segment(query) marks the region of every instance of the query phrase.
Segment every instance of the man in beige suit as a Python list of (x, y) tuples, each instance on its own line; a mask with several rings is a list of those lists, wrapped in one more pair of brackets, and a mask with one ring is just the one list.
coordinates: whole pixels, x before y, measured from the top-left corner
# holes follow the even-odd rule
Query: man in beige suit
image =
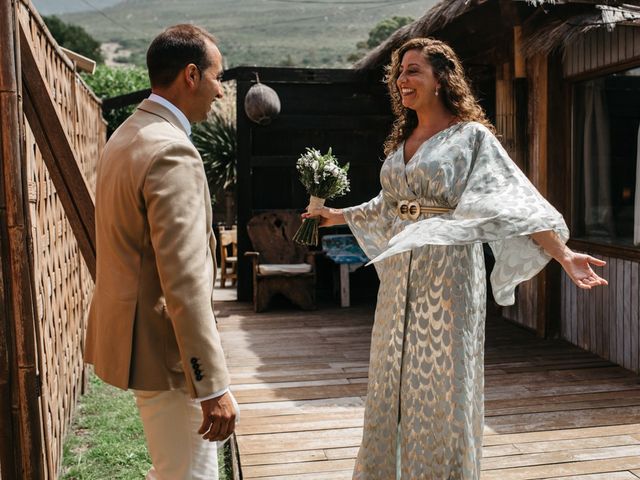
[(236, 405), (229, 390), (229, 378), (215, 320), (212, 301), (215, 273), (215, 240), (211, 228), (212, 221), (210, 195), (201, 158), (189, 139), (190, 123), (205, 120), (214, 100), (221, 97), (222, 57), (210, 33), (191, 25), (177, 25), (166, 30), (153, 40), (147, 53), (147, 64), (153, 93), (112, 135), (98, 164), (96, 200), (97, 278), (90, 311), (85, 357), (100, 378), (116, 387), (134, 390), (153, 466), (146, 478), (168, 480), (217, 479), (216, 440), (226, 439), (235, 428)]

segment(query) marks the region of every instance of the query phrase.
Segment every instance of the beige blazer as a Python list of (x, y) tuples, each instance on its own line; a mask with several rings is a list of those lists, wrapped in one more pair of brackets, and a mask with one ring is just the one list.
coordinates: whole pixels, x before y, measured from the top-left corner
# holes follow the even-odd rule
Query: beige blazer
[(147, 99), (116, 131), (107, 143), (97, 168), (96, 220), (97, 273), (95, 289), (90, 310), (84, 360), (94, 365), (96, 374), (106, 382), (123, 389), (164, 390), (186, 387), (193, 397), (205, 397), (228, 386), (229, 378), (214, 316), (212, 296), (216, 271), (210, 195), (201, 158), (177, 118), (167, 108)]

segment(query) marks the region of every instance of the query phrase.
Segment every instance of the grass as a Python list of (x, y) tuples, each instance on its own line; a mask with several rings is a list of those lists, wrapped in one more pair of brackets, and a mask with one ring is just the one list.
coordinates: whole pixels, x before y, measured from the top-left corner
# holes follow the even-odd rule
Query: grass
[[(116, 42), (131, 50), (133, 63), (144, 61), (143, 55), (150, 40), (164, 28), (172, 24), (194, 22), (207, 28), (217, 36), (228, 67), (243, 65), (273, 66), (286, 65), (324, 67), (350, 67), (347, 57), (357, 50), (356, 44), (367, 39), (369, 31), (381, 20), (397, 15), (418, 18), (435, 4), (436, 0), (246, 0), (240, 2), (236, 0), (183, 0), (179, 2), (162, 0), (127, 0), (103, 8), (103, 13), (92, 11), (62, 14), (63, 20), (81, 25), (100, 42)], [(53, 0), (39, 0), (35, 3), (43, 8)]]
[[(104, 383), (92, 374), (90, 379), (88, 393), (80, 399), (71, 429), (68, 433), (64, 445), (62, 478), (68, 480), (102, 480), (106, 479), (123, 480), (144, 478), (150, 466), (150, 462), (146, 447), (141, 423), (132, 393), (119, 390)], [(229, 465), (225, 463), (225, 452), (219, 452), (220, 480), (232, 479)]]

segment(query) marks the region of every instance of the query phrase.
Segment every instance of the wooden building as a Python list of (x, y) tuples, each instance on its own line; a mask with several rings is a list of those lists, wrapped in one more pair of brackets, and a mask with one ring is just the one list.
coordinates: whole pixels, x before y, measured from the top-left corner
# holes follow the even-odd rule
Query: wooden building
[(428, 36), (446, 40), (459, 54), (479, 95), (496, 101), (492, 116), (504, 146), (541, 192), (563, 213), (571, 231), (571, 247), (604, 259), (609, 263), (602, 271), (610, 286), (590, 292), (577, 289), (555, 262), (533, 280), (519, 287), (515, 306), (503, 309), (503, 315), (544, 335), (556, 335), (636, 372), (640, 372), (640, 247), (640, 176), (635, 175), (640, 164), (640, 12), (637, 2), (584, 0), (570, 1), (446, 0), (437, 5), (422, 18), (403, 28), (359, 63), (359, 69), (379, 71), (389, 60), (391, 51), (411, 37)]

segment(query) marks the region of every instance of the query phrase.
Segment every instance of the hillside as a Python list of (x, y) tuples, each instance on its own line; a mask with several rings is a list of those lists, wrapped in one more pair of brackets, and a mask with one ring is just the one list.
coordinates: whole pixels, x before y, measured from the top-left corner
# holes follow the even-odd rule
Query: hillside
[[(102, 13), (97, 10), (62, 14), (63, 20), (79, 24), (102, 42), (116, 42), (133, 53), (134, 62), (143, 63), (143, 54), (150, 39), (168, 25), (183, 22), (191, 22), (204, 26), (217, 36), (228, 66), (247, 65), (275, 66), (282, 65), (309, 66), (348, 66), (347, 57), (356, 50), (356, 43), (367, 38), (369, 30), (379, 21), (394, 15), (418, 17), (435, 4), (435, 0), (205, 0), (126, 0), (115, 5), (103, 8)], [(44, 4), (69, 4), (72, 0), (39, 0), (34, 3), (45, 11)], [(90, 0), (89, 4), (100, 5), (100, 0)], [(102, 0), (103, 5), (114, 0)], [(73, 0), (78, 4), (85, 0)]]
[(87, 0), (87, 2), (80, 0), (31, 0), (36, 7), (41, 15), (49, 15), (54, 14), (58, 15), (66, 13), (85, 11), (92, 5), (98, 9), (110, 7), (120, 2), (122, 0)]

